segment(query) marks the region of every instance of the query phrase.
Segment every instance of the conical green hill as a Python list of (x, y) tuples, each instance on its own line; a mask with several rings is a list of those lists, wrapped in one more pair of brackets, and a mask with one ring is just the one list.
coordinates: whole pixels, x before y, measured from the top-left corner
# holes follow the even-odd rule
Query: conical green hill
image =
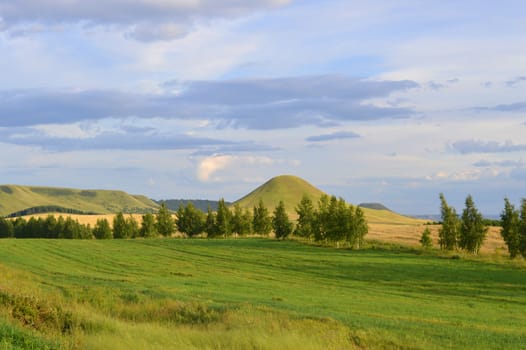
[(242, 207), (251, 209), (259, 204), (260, 198), (271, 213), (278, 204), (280, 200), (284, 202), (289, 215), (294, 215), (296, 206), (302, 199), (303, 195), (307, 195), (315, 204), (324, 192), (302, 179), (298, 177), (290, 175), (281, 175), (271, 179), (234, 203), (238, 204)]

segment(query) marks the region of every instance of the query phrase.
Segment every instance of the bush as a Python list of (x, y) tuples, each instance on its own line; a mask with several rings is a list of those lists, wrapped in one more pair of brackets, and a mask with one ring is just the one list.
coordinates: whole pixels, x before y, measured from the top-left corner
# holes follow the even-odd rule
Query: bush
[(433, 244), (432, 242), (431, 235), (431, 231), (426, 227), (423, 232), (419, 241), (421, 243), (422, 247), (426, 249), (431, 248)]
[(58, 306), (54, 306), (33, 296), (22, 296), (9, 294), (8, 292), (0, 290), (0, 305), (6, 307), (9, 311), (11, 317), (19, 322), (21, 326), (34, 329), (40, 331), (49, 331), (61, 333), (70, 333), (74, 327), (74, 322), (72, 314), (63, 310)]

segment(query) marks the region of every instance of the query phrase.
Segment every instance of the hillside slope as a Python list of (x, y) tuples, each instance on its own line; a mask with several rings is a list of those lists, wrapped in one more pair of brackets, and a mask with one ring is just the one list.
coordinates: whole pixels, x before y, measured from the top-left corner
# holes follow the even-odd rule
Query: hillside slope
[(104, 214), (122, 211), (127, 213), (151, 211), (158, 207), (158, 205), (144, 196), (134, 196), (122, 191), (102, 190), (86, 190), (62, 188), (10, 185), (2, 185), (0, 188), (0, 215), (4, 216), (19, 211), (39, 206), (55, 206), (87, 212)]
[[(271, 179), (245, 196), (234, 202), (244, 208), (252, 208), (258, 204), (261, 199), (270, 212), (277, 206), (280, 200), (284, 202), (288, 213), (291, 218), (296, 218), (295, 208), (305, 193), (315, 204), (324, 192), (306, 181), (298, 177), (290, 175), (281, 175)], [(362, 208), (369, 223), (409, 224), (419, 224), (423, 221), (401, 215), (387, 209), (377, 210), (379, 209)]]

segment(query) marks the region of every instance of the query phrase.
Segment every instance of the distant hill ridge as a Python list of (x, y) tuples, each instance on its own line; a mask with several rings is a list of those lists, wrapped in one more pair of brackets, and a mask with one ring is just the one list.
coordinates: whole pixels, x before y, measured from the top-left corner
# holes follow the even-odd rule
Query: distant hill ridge
[(392, 211), (384, 205), (380, 203), (373, 202), (371, 203), (360, 203), (358, 206), (362, 208), (365, 208), (379, 210), (385, 210)]
[(86, 190), (66, 188), (11, 185), (0, 185), (0, 216), (4, 216), (34, 208), (43, 207), (59, 207), (66, 210), (90, 213), (107, 214), (121, 211), (125, 213), (138, 213), (155, 211), (159, 207), (156, 203), (144, 196), (140, 195), (131, 195), (123, 191), (105, 190)]
[[(168, 199), (166, 200), (156, 200), (155, 202), (159, 205), (164, 202), (167, 208), (173, 211), (177, 211), (180, 206), (185, 206), (189, 203), (193, 203), (194, 207), (204, 212), (207, 212), (209, 205), (212, 211), (217, 211), (219, 201), (215, 200), (190, 199)], [(224, 202), (228, 205), (230, 205), (233, 203), (228, 202)]]

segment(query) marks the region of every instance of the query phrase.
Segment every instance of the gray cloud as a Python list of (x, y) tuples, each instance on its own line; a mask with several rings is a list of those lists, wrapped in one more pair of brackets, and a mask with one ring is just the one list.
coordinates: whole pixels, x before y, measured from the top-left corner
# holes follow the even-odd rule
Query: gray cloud
[(519, 76), (505, 82), (505, 84), (509, 87), (515, 87), (519, 84), (525, 82), (526, 82), (526, 76)]
[(525, 162), (519, 161), (509, 160), (495, 161), (481, 160), (472, 164), (476, 167), (489, 167), (493, 166), (508, 167), (514, 167), (523, 166)]
[(429, 88), (436, 91), (439, 90), (446, 88), (447, 88), (451, 85), (456, 84), (461, 80), (457, 78), (453, 78), (445, 81), (444, 83), (438, 82), (432, 80), (427, 82), (426, 85)]
[(270, 150), (270, 147), (247, 141), (238, 142), (191, 136), (183, 134), (169, 134), (161, 133), (153, 128), (137, 128), (125, 126), (119, 131), (109, 132), (103, 132), (95, 136), (79, 138), (51, 136), (42, 131), (30, 127), (10, 128), (0, 128), (0, 139), (3, 143), (27, 146), (33, 146), (52, 151), (107, 150), (147, 150), (200, 149), (214, 153), (226, 151), (233, 152), (256, 150)]
[(502, 104), (494, 106), (486, 107), (478, 107), (474, 108), (475, 110), (480, 111), (490, 111), (511, 112), (521, 112), (526, 111), (526, 102), (516, 102), (518, 103), (506, 104)]
[(34, 136), (30, 138), (15, 138), (4, 141), (13, 144), (28, 146), (37, 146), (47, 150), (54, 151), (102, 150), (116, 149), (125, 150), (150, 150), (173, 149), (192, 149), (204, 146), (229, 144), (229, 142), (205, 138), (196, 138), (185, 135), (174, 135), (169, 137), (157, 135), (137, 137), (137, 135), (129, 134), (122, 135), (109, 133), (105, 133), (96, 137), (80, 139)]
[(306, 141), (313, 142), (318, 142), (342, 139), (358, 138), (361, 136), (353, 132), (340, 131), (342, 132), (335, 132), (330, 134), (326, 134), (314, 136), (309, 136), (311, 137), (306, 138)]
[(501, 142), (494, 141), (472, 140), (461, 140), (453, 143), (449, 146), (452, 150), (463, 154), (476, 153), (500, 153), (507, 152), (526, 151), (526, 144), (515, 144), (511, 141)]
[(427, 84), (427, 86), (433, 90), (438, 90), (442, 89), (446, 87), (446, 85), (439, 83), (438, 83), (434, 81), (429, 81)]
[(180, 92), (176, 94), (167, 92), (161, 95), (149, 94), (137, 94), (112, 91), (88, 91), (74, 92), (33, 90), (0, 92), (0, 127), (28, 126), (41, 124), (60, 123), (64, 124), (87, 120), (134, 117), (143, 118), (160, 117), (170, 119), (207, 119), (215, 122), (218, 127), (236, 127), (252, 129), (271, 129), (290, 128), (305, 125), (332, 126), (348, 120), (374, 120), (384, 118), (405, 118), (415, 113), (410, 108), (380, 107), (364, 104), (367, 99), (385, 97), (394, 92), (407, 90), (419, 86), (411, 81), (369, 81), (338, 76), (310, 76), (274, 79), (215, 81), (169, 82), (162, 85), (168, 90), (176, 86)]
[(1, 17), (0, 28), (15, 33), (31, 33), (25, 29), (37, 26), (43, 26), (51, 28), (56, 24), (81, 24), (89, 26), (112, 26), (116, 25), (128, 28), (127, 37), (144, 41), (176, 39), (186, 32), (181, 29), (175, 30), (176, 25), (183, 27), (191, 27), (191, 23), (197, 20), (220, 18), (233, 18), (249, 14), (255, 11), (266, 10), (286, 5), (291, 1), (285, 0), (251, 0), (247, 1), (229, 0), (216, 1), (212, 0), (191, 1), (185, 0), (160, 1), (152, 0), (110, 0), (74, 1), (52, 0), (0, 0), (0, 13)]

